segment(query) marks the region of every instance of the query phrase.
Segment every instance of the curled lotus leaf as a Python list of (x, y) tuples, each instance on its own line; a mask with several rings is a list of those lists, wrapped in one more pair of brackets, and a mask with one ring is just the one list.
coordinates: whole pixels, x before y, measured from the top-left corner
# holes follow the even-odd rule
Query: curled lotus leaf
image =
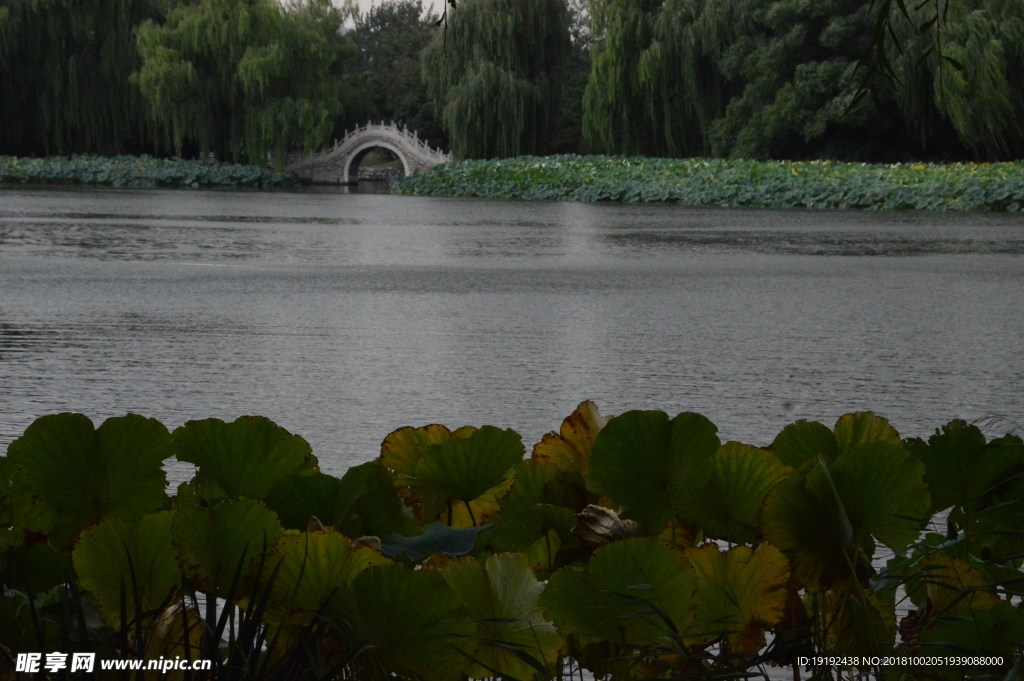
[(798, 471), (801, 477), (822, 458), (827, 462), (833, 461), (838, 454), (835, 434), (826, 426), (820, 423), (803, 420), (798, 421), (785, 427), (782, 432), (777, 435), (770, 448), (782, 463)]
[(571, 531), (586, 541), (595, 544), (605, 544), (645, 535), (639, 524), (631, 520), (623, 520), (613, 510), (594, 505), (588, 505), (583, 511), (576, 515), (577, 524)]
[(765, 632), (779, 623), (785, 613), (790, 573), (788, 562), (780, 550), (765, 541), (755, 549), (745, 546), (736, 546), (723, 553), (716, 544), (710, 543), (697, 548), (687, 548), (684, 552), (696, 575), (696, 588), (693, 604), (696, 619), (691, 636), (709, 642), (723, 636), (728, 643), (730, 651), (739, 654), (755, 654), (765, 646)]
[[(172, 510), (147, 515), (131, 523), (118, 519), (108, 519), (83, 532), (73, 553), (73, 561), (81, 586), (95, 596), (104, 622), (115, 631), (136, 620), (138, 614), (148, 619), (169, 605), (169, 599), (181, 582), (181, 570), (178, 565), (176, 552), (171, 540), (171, 527), (175, 514)], [(124, 604), (129, 622), (121, 622), (122, 586), (126, 600)]]
[(586, 476), (589, 489), (620, 504), (620, 516), (638, 521), (648, 533), (656, 535), (685, 508), (692, 508), (697, 502), (695, 497), (710, 477), (712, 466), (711, 459), (720, 446), (715, 425), (699, 414), (684, 412), (671, 419), (662, 411), (631, 411), (611, 419), (599, 434), (593, 446), (590, 466)]
[(379, 551), (367, 546), (353, 547), (353, 543), (343, 535), (330, 529), (317, 532), (285, 533), (278, 537), (274, 560), (281, 562), (274, 580), (268, 608), (278, 613), (295, 615), (306, 625), (327, 603), (343, 585), (347, 585), (363, 570), (374, 566), (392, 563)]
[(230, 423), (217, 419), (190, 421), (175, 430), (173, 434), (178, 459), (195, 464), (199, 469), (198, 477), (215, 481), (230, 498), (244, 497), (263, 500), (274, 484), (296, 474), (312, 474), (318, 471), (318, 463), (307, 442), (264, 417), (243, 416)]
[(765, 497), (779, 482), (789, 477), (793, 471), (789, 466), (784, 465), (774, 453), (735, 442), (728, 442), (719, 449), (712, 458), (712, 473), (707, 483), (694, 497), (699, 503), (685, 511), (688, 517), (697, 518), (707, 537), (727, 540), (736, 543), (755, 543), (759, 540), (758, 514)]
[(541, 602), (547, 609), (547, 613), (563, 635), (576, 635), (582, 644), (599, 641), (639, 645), (655, 645), (669, 643), (677, 637), (688, 637), (693, 625), (692, 607), (697, 575), (681, 553), (652, 538), (635, 538), (609, 544), (596, 550), (583, 571), (571, 567), (561, 569), (551, 576)]
[(918, 562), (918, 571), (926, 587), (926, 593), (936, 614), (940, 616), (968, 616), (973, 612), (994, 607), (1001, 602), (995, 588), (980, 571), (970, 566), (966, 560), (954, 557), (942, 552), (933, 552)]
[[(157, 616), (147, 634), (147, 655), (149, 660), (161, 656), (165, 659), (183, 658), (190, 654), (194, 657), (200, 646), (205, 627), (196, 608), (185, 605), (183, 599), (178, 599)], [(161, 678), (170, 681), (184, 681), (186, 672), (182, 670), (171, 670), (165, 674), (161, 674)]]
[(22, 436), (10, 444), (8, 458), (11, 464), (20, 467), (31, 494), (44, 506), (36, 516), (48, 516), (53, 524), (49, 539), (54, 546), (68, 546), (81, 529), (111, 517), (131, 522), (147, 514), (167, 508), (169, 501), (165, 493), (166, 476), (161, 467), (164, 460), (173, 456), (172, 442), (167, 430), (159, 421), (134, 414), (108, 419), (98, 428), (83, 414), (64, 413), (39, 418), (30, 425)]
[(878, 445), (901, 446), (901, 439), (897, 431), (889, 423), (887, 419), (878, 416), (872, 412), (857, 412), (841, 416), (834, 427), (836, 450), (840, 455), (856, 447), (867, 445)]
[(384, 565), (363, 570), (346, 589), (341, 590), (323, 616), (341, 631), (359, 654), (350, 664), (355, 678), (376, 678), (380, 670), (409, 679), (440, 681), (459, 677), (468, 667), (475, 648), (474, 637), (476, 626), (457, 594), (451, 590), (437, 570), (411, 570), (399, 565)]
[(406, 426), (392, 432), (382, 441), (381, 452), (378, 460), (382, 466), (395, 474), (394, 484), (417, 519), (424, 524), (437, 520), (445, 505), (444, 500), (440, 496), (419, 488), (416, 484), (416, 470), (424, 455), (431, 447), (445, 443), (454, 438), (466, 438), (476, 432), (476, 427), (464, 426), (453, 431), (440, 424), (433, 424), (421, 427)]
[(243, 498), (227, 500), (210, 507), (183, 505), (177, 509), (172, 526), (172, 537), (185, 573), (201, 590), (226, 598), (238, 599), (246, 595), (245, 585), (250, 583), (262, 562), (265, 570), (270, 570), (277, 541), (283, 530), (274, 512), (256, 500)]
[(559, 470), (583, 474), (587, 470), (593, 445), (601, 429), (605, 426), (609, 419), (601, 415), (596, 404), (592, 401), (588, 400), (579, 404), (574, 412), (562, 422), (558, 433), (552, 432), (544, 435), (541, 441), (534, 446), (531, 459), (537, 462), (553, 466)]
[(465, 558), (446, 567), (442, 573), (447, 583), (462, 599), (477, 625), (477, 637), (481, 644), (474, 656), (477, 662), (467, 673), (474, 678), (486, 678), (498, 673), (504, 676), (519, 679), (531, 679), (538, 670), (524, 659), (524, 655), (548, 669), (557, 662), (564, 642), (552, 623), (545, 620), (538, 601), (545, 585), (538, 581), (525, 555), (506, 553), (492, 555), (484, 562)]

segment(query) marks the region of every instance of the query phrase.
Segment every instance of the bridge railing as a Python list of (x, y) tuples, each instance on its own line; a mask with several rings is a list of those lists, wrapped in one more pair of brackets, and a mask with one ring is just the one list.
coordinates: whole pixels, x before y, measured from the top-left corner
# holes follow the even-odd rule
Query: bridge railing
[(420, 139), (415, 131), (411, 131), (406, 128), (400, 127), (392, 120), (388, 125), (382, 121), (378, 124), (369, 123), (359, 126), (351, 131), (347, 131), (344, 137), (340, 139), (335, 139), (333, 146), (327, 153), (331, 153), (340, 149), (361, 134), (369, 131), (373, 128), (382, 128), (389, 133), (401, 137), (408, 144), (421, 153), (429, 157), (434, 157), (452, 160), (451, 154), (444, 152), (441, 148), (434, 149), (426, 142)]

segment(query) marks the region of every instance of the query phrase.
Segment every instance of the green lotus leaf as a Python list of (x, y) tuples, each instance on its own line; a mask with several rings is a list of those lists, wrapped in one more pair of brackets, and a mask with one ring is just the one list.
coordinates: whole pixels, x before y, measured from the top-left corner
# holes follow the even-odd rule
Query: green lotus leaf
[(601, 429), (606, 425), (608, 418), (601, 415), (595, 403), (589, 400), (580, 403), (574, 412), (562, 422), (559, 432), (545, 434), (540, 442), (534, 446), (531, 457), (534, 461), (552, 466), (559, 470), (583, 474), (587, 470), (593, 445)]
[(0, 561), (0, 584), (9, 588), (26, 594), (30, 592), (37, 595), (59, 587), (65, 583), (65, 569), (60, 556), (55, 549), (45, 543), (30, 543), (23, 542), (13, 546)]
[(942, 656), (959, 660), (975, 657), (985, 658), (1002, 657), (1003, 665), (998, 667), (977, 665), (971, 666), (953, 664), (953, 659), (948, 665), (929, 667), (929, 671), (944, 678), (955, 679), (969, 678), (1008, 671), (1015, 656), (1019, 654), (1020, 641), (1024, 641), (1024, 611), (1003, 600), (997, 606), (974, 612), (970, 616), (937, 618), (928, 622), (920, 632), (917, 641), (929, 656)]
[(770, 449), (784, 464), (793, 468), (803, 474), (821, 458), (828, 462), (834, 461), (838, 453), (835, 435), (828, 427), (820, 423), (801, 420), (786, 426), (773, 442)]
[(82, 533), (73, 555), (74, 566), (82, 587), (92, 593), (96, 599), (104, 622), (113, 629), (119, 630), (122, 625), (121, 618), (121, 590), (123, 585), (128, 623), (134, 623), (137, 611), (147, 617), (152, 617), (162, 609), (181, 582), (181, 570), (178, 565), (176, 552), (171, 540), (171, 527), (176, 512), (166, 511), (144, 516), (132, 523), (117, 519), (106, 520)]
[(489, 528), (489, 526), (481, 526), (469, 528), (454, 528), (434, 521), (421, 536), (408, 537), (394, 533), (382, 538), (382, 551), (385, 556), (397, 560), (403, 553), (411, 562), (419, 562), (432, 553), (442, 554), (452, 558), (458, 558), (468, 554), (474, 549), (479, 534)]
[(683, 555), (655, 539), (634, 538), (610, 544), (595, 550), (584, 571), (566, 567), (551, 576), (540, 602), (563, 635), (576, 635), (582, 644), (599, 641), (640, 645), (669, 644), (675, 635), (688, 636), (693, 626), (692, 604), (696, 585), (696, 574)]
[[(856, 534), (869, 534), (895, 551), (900, 551), (917, 539), (930, 515), (930, 500), (927, 486), (924, 480), (925, 466), (899, 444), (866, 444), (850, 447), (833, 462), (829, 469), (833, 483)], [(819, 468), (808, 474), (808, 486), (823, 497), (827, 494), (826, 487), (830, 486)]]
[(697, 492), (708, 480), (712, 469), (711, 459), (720, 446), (716, 426), (703, 416), (692, 413), (682, 413), (671, 419), (662, 411), (630, 411), (609, 421), (599, 434), (593, 446), (587, 481), (589, 488), (621, 505), (620, 516), (640, 522), (649, 533), (656, 535), (684, 508), (693, 508)]
[(932, 498), (932, 513), (956, 506), (974, 511), (981, 510), (990, 500), (993, 489), (1019, 471), (1024, 470), (1024, 459), (1019, 448), (1011, 444), (987, 446), (985, 437), (977, 427), (955, 419), (935, 432), (926, 443), (919, 439), (909, 440), (907, 444), (913, 454), (923, 462), (926, 468), (926, 479)]
[(505, 481), (511, 468), (522, 459), (525, 450), (520, 435), (511, 429), (502, 430), (492, 426), (484, 426), (467, 437), (453, 438), (441, 444), (429, 447), (417, 464), (415, 476), (416, 480), (415, 487), (426, 490), (450, 500), (468, 504)]
[(350, 539), (332, 530), (315, 532), (287, 533), (279, 537), (274, 558), (280, 565), (272, 586), (272, 593), (268, 608), (277, 612), (295, 614), (303, 624), (307, 624), (336, 593), (340, 586), (349, 584), (361, 571), (374, 566), (387, 564), (391, 562), (378, 551), (368, 547), (353, 548)]
[(354, 579), (350, 588), (340, 591), (324, 614), (329, 621), (343, 632), (353, 648), (362, 652), (351, 664), (354, 678), (378, 678), (379, 670), (406, 678), (427, 681), (444, 681), (458, 677), (468, 668), (475, 645), (473, 639), (476, 627), (457, 594), (450, 589), (441, 574), (433, 570), (411, 570), (399, 565), (384, 565), (365, 570)]
[(699, 520), (707, 537), (722, 539), (737, 543), (755, 543), (759, 540), (758, 513), (767, 494), (778, 483), (792, 474), (792, 468), (783, 465), (775, 453), (734, 442), (729, 442), (721, 447), (712, 458), (712, 471), (709, 481), (693, 497), (698, 503), (684, 510), (686, 515)]
[(548, 669), (556, 663), (564, 642), (551, 623), (544, 619), (538, 601), (545, 585), (538, 581), (526, 557), (520, 554), (504, 553), (490, 556), (483, 564), (469, 557), (445, 568), (442, 574), (451, 589), (459, 595), (477, 624), (477, 637), (481, 644), (474, 656), (478, 663), (467, 672), (472, 678), (488, 678), (496, 673), (516, 679), (532, 679), (537, 669), (522, 658), (524, 654)]
[(723, 553), (716, 544), (710, 543), (698, 548), (687, 548), (684, 552), (696, 575), (696, 588), (693, 601), (696, 620), (693, 629), (693, 636), (710, 642), (723, 636), (728, 643), (730, 652), (740, 654), (755, 654), (765, 646), (765, 632), (773, 627), (782, 619), (787, 601), (790, 572), (787, 560), (779, 549), (766, 542), (760, 544), (756, 550), (746, 546), (737, 546)]
[(811, 588), (826, 588), (855, 574), (861, 578), (871, 573), (870, 563), (877, 539), (896, 551), (902, 550), (917, 538), (928, 516), (929, 503), (923, 465), (899, 444), (871, 442), (850, 447), (828, 467), (823, 460), (808, 473), (803, 485), (794, 481), (783, 481), (770, 492), (760, 512), (761, 531), (765, 539), (782, 549), (791, 558), (796, 583)]
[(262, 500), (274, 484), (296, 474), (310, 474), (318, 472), (318, 464), (308, 443), (301, 437), (290, 433), (265, 417), (242, 416), (230, 424), (215, 418), (189, 422), (172, 432), (178, 459), (192, 463), (199, 467), (199, 477), (214, 481), (232, 498), (245, 497)]
[(839, 455), (853, 448), (861, 445), (874, 444), (885, 444), (893, 446), (901, 446), (901, 440), (899, 434), (889, 423), (887, 419), (877, 416), (872, 412), (857, 412), (841, 416), (834, 427), (836, 446)]
[(340, 479), (324, 474), (294, 475), (275, 484), (267, 494), (266, 504), (278, 514), (283, 526), (291, 529), (304, 530), (308, 528), (311, 517), (316, 517), (324, 526), (332, 526), (353, 539), (368, 535), (381, 537), (394, 532), (411, 532), (415, 526), (411, 513), (406, 508), (399, 493), (392, 483), (392, 474), (375, 461), (349, 468), (344, 477)]
[(245, 595), (243, 585), (249, 582), (259, 561), (263, 560), (265, 570), (271, 570), (273, 552), (282, 529), (275, 513), (255, 499), (230, 499), (210, 507), (183, 505), (178, 508), (172, 526), (172, 535), (185, 573), (201, 590), (227, 598), (237, 572), (241, 579), (235, 586), (233, 597), (237, 599)]
[(110, 518), (118, 518), (131, 522), (146, 514), (166, 508), (169, 502), (165, 493), (166, 477), (161, 467), (164, 460), (173, 456), (172, 442), (166, 428), (156, 420), (133, 414), (107, 419), (97, 430), (87, 417), (81, 414), (64, 413), (39, 418), (28, 427), (23, 435), (9, 445), (9, 462), (20, 467), (32, 493), (52, 513), (53, 527), (50, 543), (56, 546), (68, 546), (81, 529)]

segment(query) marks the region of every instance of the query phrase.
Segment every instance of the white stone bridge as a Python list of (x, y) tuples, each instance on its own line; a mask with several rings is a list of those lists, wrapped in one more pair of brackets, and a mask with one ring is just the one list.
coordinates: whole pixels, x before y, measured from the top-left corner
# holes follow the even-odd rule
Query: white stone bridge
[(382, 122), (378, 124), (369, 123), (347, 133), (343, 139), (335, 141), (333, 146), (323, 151), (291, 158), (287, 169), (300, 181), (315, 184), (357, 184), (360, 161), (374, 148), (384, 148), (394, 153), (401, 160), (406, 177), (417, 170), (426, 170), (441, 163), (452, 161), (452, 154), (433, 149), (413, 132), (409, 132), (393, 122), (387, 125)]

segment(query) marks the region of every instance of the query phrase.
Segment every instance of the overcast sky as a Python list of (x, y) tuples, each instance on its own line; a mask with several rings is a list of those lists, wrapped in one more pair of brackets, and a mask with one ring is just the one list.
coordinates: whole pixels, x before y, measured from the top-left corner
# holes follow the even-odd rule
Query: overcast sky
[[(432, 7), (439, 16), (443, 9), (444, 0), (423, 0), (423, 5), (425, 9)], [(380, 4), (380, 0), (356, 0), (356, 2), (362, 12), (366, 12), (373, 5)], [(333, 0), (336, 5), (341, 5), (341, 0)]]

